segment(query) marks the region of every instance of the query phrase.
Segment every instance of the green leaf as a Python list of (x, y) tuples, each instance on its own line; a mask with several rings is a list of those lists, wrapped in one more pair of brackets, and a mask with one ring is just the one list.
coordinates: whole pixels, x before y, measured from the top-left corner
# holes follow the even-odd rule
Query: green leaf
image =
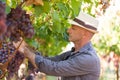
[(45, 13), (48, 13), (49, 12), (51, 8), (49, 0), (48, 2), (46, 1), (44, 1), (44, 4), (43, 9)]
[(34, 13), (36, 17), (40, 16), (43, 11), (43, 10), (42, 6), (34, 6), (34, 10), (35, 12)]
[(53, 28), (54, 32), (62, 33), (61, 32), (62, 29), (61, 28), (61, 23), (57, 21), (54, 21), (53, 24)]
[(52, 18), (54, 22), (58, 21), (59, 22), (60, 21), (59, 14), (58, 15), (57, 11), (54, 11), (52, 15)]
[(8, 5), (12, 7), (12, 8), (16, 8), (17, 4), (17, 1), (15, 0), (10, 0), (11, 2), (9, 3), (12, 3)]
[(40, 46), (39, 45), (38, 42), (33, 39), (26, 39), (26, 41), (28, 44), (36, 49)]
[(6, 6), (6, 13), (8, 14), (11, 10), (12, 9), (8, 6)]
[(2, 2), (6, 2), (6, 0), (1, 0)]
[(34, 12), (36, 16), (39, 16), (43, 13), (48, 13), (49, 12), (51, 7), (50, 6), (49, 2), (45, 1), (44, 0), (44, 5), (42, 7), (41, 5), (37, 6), (34, 5), (33, 7), (35, 10), (35, 12)]
[(64, 40), (69, 41), (68, 39), (68, 35), (65, 31), (63, 34), (63, 36)]
[(81, 2), (80, 0), (71, 0), (71, 5), (75, 16), (77, 16), (78, 15), (80, 10), (81, 5), (80, 1)]
[(44, 39), (46, 37), (47, 33), (47, 29), (45, 25), (43, 25), (39, 28), (38, 28), (36, 33), (39, 37)]
[(66, 4), (62, 3), (62, 2), (55, 4), (59, 7), (58, 8), (60, 11), (64, 19), (65, 18), (68, 16), (69, 13), (69, 10), (67, 9)]
[(91, 0), (84, 0), (84, 2), (91, 3)]

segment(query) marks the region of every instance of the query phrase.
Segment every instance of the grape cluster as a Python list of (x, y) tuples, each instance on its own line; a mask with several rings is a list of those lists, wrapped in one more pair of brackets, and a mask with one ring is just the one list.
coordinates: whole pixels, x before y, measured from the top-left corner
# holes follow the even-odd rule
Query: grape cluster
[(9, 56), (12, 55), (15, 50), (15, 47), (11, 44), (13, 43), (2, 42), (2, 44), (0, 50), (0, 63), (4, 64), (4, 63), (8, 61)]
[(0, 2), (0, 18), (1, 20), (4, 14), (5, 16), (5, 7), (6, 9), (5, 2), (4, 4), (1, 0)]
[(24, 60), (24, 56), (18, 51), (17, 51), (14, 57), (8, 65), (8, 76), (12, 76), (14, 73), (18, 71), (19, 67), (23, 61)]
[(0, 3), (0, 39), (2, 35), (6, 32), (7, 28), (6, 24), (6, 20), (5, 7), (6, 9), (5, 2), (4, 4), (1, 0)]
[[(23, 61), (24, 60), (24, 56), (18, 51), (16, 51), (16, 49), (13, 44), (12, 42), (15, 41), (19, 41), (19, 40), (21, 37), (26, 38), (32, 38), (34, 35), (34, 30), (32, 24), (32, 22), (30, 20), (30, 15), (25, 12), (27, 11), (23, 10), (22, 10), (21, 6), (17, 6), (15, 9), (13, 8), (12, 7), (10, 13), (9, 13), (6, 18), (5, 9), (5, 4), (3, 4), (0, 0), (0, 64), (4, 64), (2, 65), (0, 65), (1, 68), (7, 69), (8, 73), (8, 77), (13, 75), (11, 74), (13, 74), (18, 71), (19, 67)], [(6, 39), (9, 39), (10, 41), (11, 42), (6, 42)], [(1, 39), (1, 35), (3, 38), (5, 39)], [(2, 69), (0, 69), (0, 70), (4, 70)], [(7, 32), (6, 30), (7, 28)]]
[(19, 6), (14, 9), (13, 7), (10, 12), (7, 16), (7, 27), (8, 25), (7, 33), (6, 34), (8, 38), (9, 36), (10, 40), (15, 41), (19, 41), (20, 37), (31, 38), (32, 38), (34, 34), (34, 30), (32, 24), (30, 20), (30, 15), (25, 12), (27, 11), (23, 10), (22, 9), (20, 6)]
[[(13, 44), (14, 43), (8, 42), (4, 42), (0, 43), (1, 44), (0, 49), (0, 62), (2, 65), (3, 63), (3, 68), (6, 68), (8, 72), (8, 76), (11, 77), (16, 73), (14, 72), (17, 72), (19, 68), (19, 67), (23, 61), (24, 59), (24, 55), (19, 52), (20, 51), (15, 52), (16, 50), (16, 49)], [(8, 63), (7, 64), (9, 65), (4, 65), (4, 64)]]

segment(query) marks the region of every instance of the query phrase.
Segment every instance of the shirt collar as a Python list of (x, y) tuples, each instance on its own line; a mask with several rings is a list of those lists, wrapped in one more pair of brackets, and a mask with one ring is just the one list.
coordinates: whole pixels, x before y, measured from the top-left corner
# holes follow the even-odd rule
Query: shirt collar
[(81, 48), (80, 48), (79, 52), (85, 52), (89, 50), (89, 48), (90, 50), (92, 46), (91, 42), (89, 42), (86, 44)]
[(74, 53), (75, 49), (74, 47), (72, 47), (71, 51), (72, 53), (70, 54), (76, 53), (87, 52), (91, 49), (92, 45), (91, 42), (89, 42), (86, 44), (81, 48), (80, 49), (79, 51), (75, 52)]

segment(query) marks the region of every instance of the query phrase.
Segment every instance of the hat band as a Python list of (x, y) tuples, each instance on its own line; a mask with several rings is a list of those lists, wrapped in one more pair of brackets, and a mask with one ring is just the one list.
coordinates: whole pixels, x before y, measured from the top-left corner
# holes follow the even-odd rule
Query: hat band
[(97, 30), (96, 28), (90, 25), (85, 24), (84, 22), (76, 18), (75, 17), (74, 21), (83, 26), (90, 29)]

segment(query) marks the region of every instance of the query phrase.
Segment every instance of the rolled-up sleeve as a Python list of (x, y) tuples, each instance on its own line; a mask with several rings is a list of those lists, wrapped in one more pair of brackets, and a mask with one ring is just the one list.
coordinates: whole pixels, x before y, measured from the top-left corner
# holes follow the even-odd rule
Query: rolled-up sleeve
[(87, 74), (91, 72), (94, 72), (95, 70), (96, 61), (89, 55), (77, 56), (73, 58), (62, 61), (57, 62), (44, 58), (41, 56), (36, 55), (35, 61), (40, 71), (45, 73), (49, 75), (58, 76), (74, 76)]

